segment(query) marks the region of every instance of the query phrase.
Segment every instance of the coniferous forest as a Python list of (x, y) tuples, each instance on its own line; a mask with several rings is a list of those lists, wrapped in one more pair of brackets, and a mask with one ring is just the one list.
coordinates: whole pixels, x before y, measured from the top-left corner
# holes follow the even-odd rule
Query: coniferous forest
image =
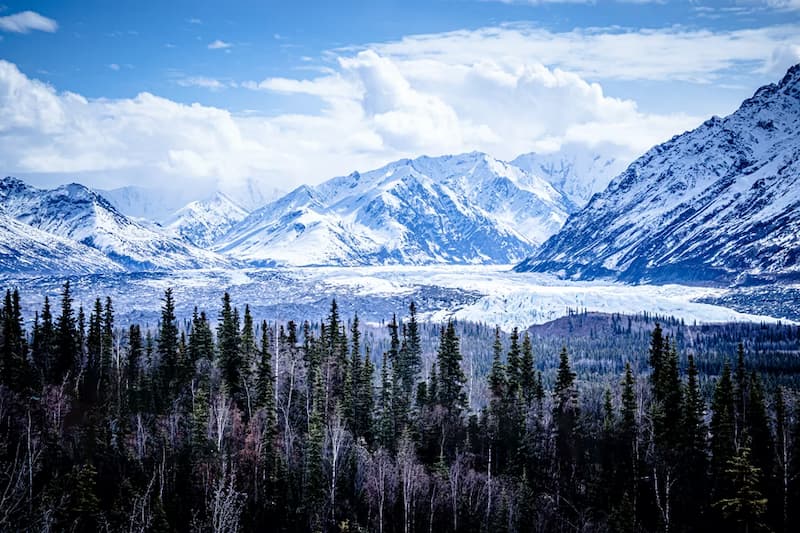
[(75, 304), (67, 282), (57, 302), (47, 299), (33, 317), (23, 317), (19, 292), (6, 290), (0, 318), (0, 531), (374, 531), (378, 532), (677, 531), (797, 531), (800, 526), (800, 405), (797, 393), (799, 327), (783, 325), (688, 326), (667, 317), (596, 317), (577, 313), (554, 326), (507, 333), (488, 325), (447, 323), (434, 326), (418, 321), (414, 302), (382, 324), (361, 324), (357, 316), (342, 316), (334, 300), (326, 319), (267, 324), (225, 294), (211, 311), (196, 310), (190, 320), (177, 319), (172, 290), (164, 292), (158, 324), (120, 324), (111, 298), (97, 299), (88, 310)]

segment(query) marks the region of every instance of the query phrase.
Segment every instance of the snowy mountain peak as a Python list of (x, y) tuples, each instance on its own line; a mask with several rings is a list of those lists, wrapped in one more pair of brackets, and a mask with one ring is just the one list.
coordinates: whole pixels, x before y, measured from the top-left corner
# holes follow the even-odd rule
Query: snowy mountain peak
[(609, 156), (603, 156), (582, 146), (564, 146), (560, 152), (545, 154), (530, 153), (521, 155), (512, 161), (512, 164), (532, 174), (542, 177), (564, 194), (577, 206), (585, 206), (593, 195), (602, 191), (614, 177), (624, 170), (629, 161)]
[(370, 172), (355, 172), (331, 179), (315, 187), (301, 186), (283, 197), (252, 213), (216, 243), (215, 250), (255, 263), (323, 264), (421, 263), (505, 263), (527, 254), (561, 226), (572, 206), (571, 202), (544, 180), (480, 152), (466, 154), (398, 160)]
[(165, 226), (175, 235), (192, 244), (203, 248), (208, 247), (217, 239), (226, 233), (237, 223), (247, 216), (248, 212), (222, 192), (217, 192), (210, 199), (191, 202), (176, 212), (165, 222)]
[(651, 149), (611, 182), (608, 188), (568, 220), (561, 232), (549, 239), (537, 254), (517, 267), (521, 270), (550, 270), (581, 278), (610, 275), (626, 280), (691, 281), (719, 283), (744, 282), (753, 277), (770, 279), (800, 277), (800, 127), (800, 67), (796, 66), (779, 83), (762, 87), (735, 112), (724, 118), (713, 117), (697, 128)]
[(4, 180), (5, 187), (0, 188), (0, 193), (5, 212), (19, 221), (44, 232), (94, 248), (126, 268), (136, 270), (191, 268), (229, 265), (228, 261), (218, 255), (194, 247), (172, 237), (166, 236), (127, 218), (102, 196), (80, 184), (74, 183), (61, 186), (51, 190), (37, 189), (17, 180)]

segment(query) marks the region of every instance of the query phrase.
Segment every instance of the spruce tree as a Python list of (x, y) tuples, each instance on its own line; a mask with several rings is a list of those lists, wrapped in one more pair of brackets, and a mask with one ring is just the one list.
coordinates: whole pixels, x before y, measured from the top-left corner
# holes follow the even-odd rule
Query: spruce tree
[(56, 356), (52, 383), (59, 383), (66, 378), (75, 379), (78, 370), (76, 334), (76, 321), (73, 309), (73, 301), (69, 281), (66, 281), (63, 286), (61, 301), (61, 312), (56, 322)]
[(454, 324), (451, 319), (443, 330), (437, 355), (438, 377), (438, 401), (448, 412), (458, 415), (467, 407), (467, 401), (466, 394), (463, 388), (466, 381), (461, 365), (462, 358), (459, 345), (460, 341), (455, 332)]
[(56, 382), (55, 375), (55, 369), (56, 335), (51, 308), (48, 296), (45, 296), (41, 317), (41, 322), (39, 328), (35, 331), (33, 339), (33, 359), (37, 372), (44, 383), (54, 384)]
[(241, 410), (246, 410), (246, 400), (243, 387), (242, 374), (244, 363), (241, 348), (241, 341), (235, 312), (231, 305), (230, 296), (226, 291), (223, 297), (223, 304), (219, 317), (217, 332), (219, 359), (219, 364), (226, 390), (230, 396)]
[(531, 341), (528, 333), (526, 332), (523, 337), (522, 350), (519, 372), (522, 395), (525, 401), (526, 405), (530, 405), (535, 395), (536, 381), (536, 372), (534, 368), (534, 362)]
[(520, 364), (521, 366), (520, 356), (519, 335), (518, 328), (514, 327), (510, 337), (510, 345), (506, 363), (506, 371), (508, 387), (508, 396), (511, 398), (516, 398), (519, 391), (521, 377), (520, 374)]
[(0, 356), (1, 364), (0, 375), (4, 384), (16, 392), (29, 391), (33, 388), (32, 372), (28, 364), (26, 335), (23, 326), (18, 292), (15, 288), (13, 295), (10, 290), (6, 291), (5, 301), (2, 312), (2, 324), (0, 324)]
[(729, 463), (733, 458), (736, 452), (735, 437), (735, 419), (734, 392), (729, 363), (726, 362), (721, 375), (715, 387), (711, 408), (713, 412), (710, 425), (711, 435), (711, 449), (712, 455), (711, 468), (718, 500), (729, 494), (731, 487), (725, 483), (726, 477), (725, 473)]
[(175, 305), (172, 288), (167, 288), (164, 295), (157, 341), (157, 349), (160, 359), (160, 368), (162, 393), (167, 401), (171, 401), (177, 394), (178, 380), (178, 363), (179, 333), (175, 313)]

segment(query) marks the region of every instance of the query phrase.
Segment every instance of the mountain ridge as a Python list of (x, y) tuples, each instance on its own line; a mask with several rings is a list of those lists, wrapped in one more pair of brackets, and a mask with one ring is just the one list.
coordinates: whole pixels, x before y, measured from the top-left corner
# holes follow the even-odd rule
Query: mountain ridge
[(536, 253), (515, 267), (517, 271), (547, 271), (578, 280), (611, 277), (630, 282), (685, 282), (723, 284), (800, 279), (800, 240), (800, 191), (800, 65), (795, 66), (778, 82), (761, 87), (733, 113), (723, 118), (714, 116), (699, 126), (647, 151), (614, 180), (582, 210), (569, 217), (562, 230), (549, 239)]

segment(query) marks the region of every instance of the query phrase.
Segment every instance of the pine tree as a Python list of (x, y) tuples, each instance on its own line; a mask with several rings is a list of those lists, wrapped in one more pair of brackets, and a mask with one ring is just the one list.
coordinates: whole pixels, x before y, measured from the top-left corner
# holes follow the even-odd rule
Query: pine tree
[(559, 357), (559, 361), (554, 392), (553, 419), (555, 434), (556, 475), (557, 491), (556, 504), (561, 507), (563, 497), (569, 494), (575, 487), (575, 483), (578, 470), (578, 457), (577, 434), (579, 414), (578, 397), (575, 382), (576, 375), (571, 369), (567, 349), (563, 347)]
[(71, 294), (69, 281), (65, 281), (63, 288), (61, 302), (61, 313), (56, 322), (56, 356), (52, 383), (58, 383), (68, 376), (74, 380), (78, 369), (76, 338), (76, 321), (72, 307), (73, 299)]
[(16, 392), (30, 391), (33, 387), (32, 373), (27, 358), (27, 344), (20, 307), (19, 294), (16, 288), (12, 294), (10, 290), (6, 291), (5, 301), (2, 312), (2, 321), (0, 328), (0, 375), (4, 384)]
[(526, 405), (530, 405), (535, 395), (536, 379), (536, 372), (534, 368), (534, 362), (530, 337), (526, 331), (523, 338), (522, 349), (522, 356), (520, 360), (520, 367), (519, 372), (522, 395), (525, 401)]
[(411, 381), (409, 388), (413, 387), (417, 380), (422, 366), (422, 350), (421, 339), (416, 314), (416, 306), (413, 300), (409, 303), (409, 320), (407, 326), (407, 333), (406, 362), (408, 371), (407, 373)]
[(380, 388), (376, 434), (379, 444), (385, 448), (391, 450), (393, 446), (395, 438), (394, 412), (392, 392), (393, 393), (392, 381), (390, 378), (390, 361), (387, 353), (384, 352), (381, 370), (381, 384)]
[(618, 511), (615, 521), (621, 525), (621, 529), (636, 531), (639, 473), (639, 435), (637, 417), (636, 383), (630, 363), (626, 361), (624, 378), (622, 384), (620, 422), (621, 462), (620, 474), (622, 487), (622, 501), (618, 504), (620, 509), (624, 508), (627, 512)]
[(267, 410), (274, 413), (275, 405), (275, 380), (272, 367), (272, 355), (270, 349), (269, 329), (265, 320), (261, 327), (262, 332), (261, 345), (259, 353), (259, 359), (256, 376), (256, 389), (257, 407)]
[(318, 531), (322, 529), (322, 525), (324, 493), (323, 467), (324, 409), (323, 403), (324, 399), (322, 376), (318, 372), (315, 377), (314, 387), (315, 391), (309, 422), (305, 453), (305, 475), (304, 498), (306, 514), (308, 518), (311, 531)]
[(723, 474), (729, 481), (733, 489), (729, 496), (720, 499), (714, 504), (722, 513), (723, 517), (731, 524), (736, 524), (736, 530), (746, 532), (762, 530), (766, 529), (762, 521), (767, 505), (767, 500), (759, 489), (761, 471), (751, 463), (749, 446), (744, 445), (727, 461)]
[(681, 478), (677, 493), (677, 497), (680, 507), (678, 520), (688, 526), (692, 524), (701, 524), (703, 515), (705, 511), (708, 493), (706, 442), (707, 429), (704, 420), (705, 405), (699, 386), (697, 369), (695, 365), (694, 357), (690, 353), (688, 357), (687, 380), (683, 401), (680, 434), (680, 445), (678, 449), (680, 456)]
[(32, 353), (34, 365), (43, 383), (55, 383), (55, 373), (54, 364), (56, 335), (48, 296), (45, 296), (41, 317), (41, 322), (38, 328), (34, 329), (33, 342), (33, 353)]
[(113, 306), (111, 298), (107, 296), (102, 318), (101, 345), (100, 372), (100, 390), (106, 399), (110, 398), (111, 392), (111, 380), (114, 334), (114, 319)]
[(515, 327), (512, 331), (510, 338), (510, 347), (507, 356), (506, 369), (506, 373), (508, 385), (508, 396), (511, 398), (516, 398), (519, 391), (521, 377), (520, 374), (520, 367), (521, 363), (520, 358), (519, 335), (518, 328)]
[(178, 381), (178, 363), (179, 333), (175, 313), (175, 306), (172, 288), (165, 289), (157, 342), (157, 351), (160, 357), (161, 373), (161, 385), (164, 398), (170, 401), (177, 395)]
[(746, 433), (747, 420), (746, 422), (748, 393), (747, 387), (748, 377), (744, 359), (744, 346), (741, 341), (737, 347), (737, 360), (734, 375), (734, 388), (733, 392), (734, 396), (734, 413), (736, 441), (737, 445), (742, 442), (747, 438)]
[(467, 407), (467, 398), (463, 387), (466, 381), (461, 365), (462, 358), (459, 345), (460, 341), (455, 332), (454, 324), (451, 319), (443, 330), (437, 355), (438, 377), (438, 401), (448, 412), (458, 415)]
[(502, 346), (500, 336), (500, 329), (497, 325), (495, 329), (492, 364), (488, 379), (489, 388), (492, 395), (492, 401), (496, 402), (500, 400), (504, 397), (507, 385), (505, 367), (501, 359), (502, 355)]
[(736, 451), (735, 440), (735, 420), (734, 393), (729, 364), (726, 362), (721, 375), (715, 388), (711, 408), (713, 412), (711, 420), (711, 444), (712, 458), (711, 467), (716, 486), (716, 493), (719, 497), (728, 494), (731, 487), (727, 486), (724, 481), (726, 479), (725, 472)]
[(130, 412), (138, 412), (142, 407), (140, 400), (140, 396), (143, 392), (141, 386), (141, 380), (140, 375), (142, 371), (143, 341), (140, 326), (136, 324), (132, 324), (129, 328), (128, 340), (129, 339), (127, 363), (126, 368), (126, 384), (128, 396), (128, 404)]
[(226, 292), (223, 297), (223, 306), (220, 312), (217, 331), (219, 359), (219, 364), (226, 389), (228, 393), (240, 409), (244, 411), (246, 407), (246, 400), (243, 387), (242, 372), (244, 363), (241, 348), (241, 341), (238, 328), (236, 314), (231, 306), (230, 295)]
[(774, 444), (763, 391), (761, 380), (755, 372), (750, 375), (748, 388), (749, 392), (746, 407), (745, 419), (746, 423), (746, 436), (750, 439), (751, 463), (760, 470), (760, 483), (758, 487), (764, 495), (770, 496), (770, 489), (773, 485), (773, 475), (775, 470), (774, 451)]
[(660, 388), (662, 382), (661, 377), (661, 373), (663, 366), (664, 357), (667, 349), (667, 345), (664, 340), (663, 333), (660, 324), (657, 322), (651, 336), (651, 341), (649, 353), (649, 362), (651, 369), (651, 380), (656, 398), (659, 402), (663, 397)]

